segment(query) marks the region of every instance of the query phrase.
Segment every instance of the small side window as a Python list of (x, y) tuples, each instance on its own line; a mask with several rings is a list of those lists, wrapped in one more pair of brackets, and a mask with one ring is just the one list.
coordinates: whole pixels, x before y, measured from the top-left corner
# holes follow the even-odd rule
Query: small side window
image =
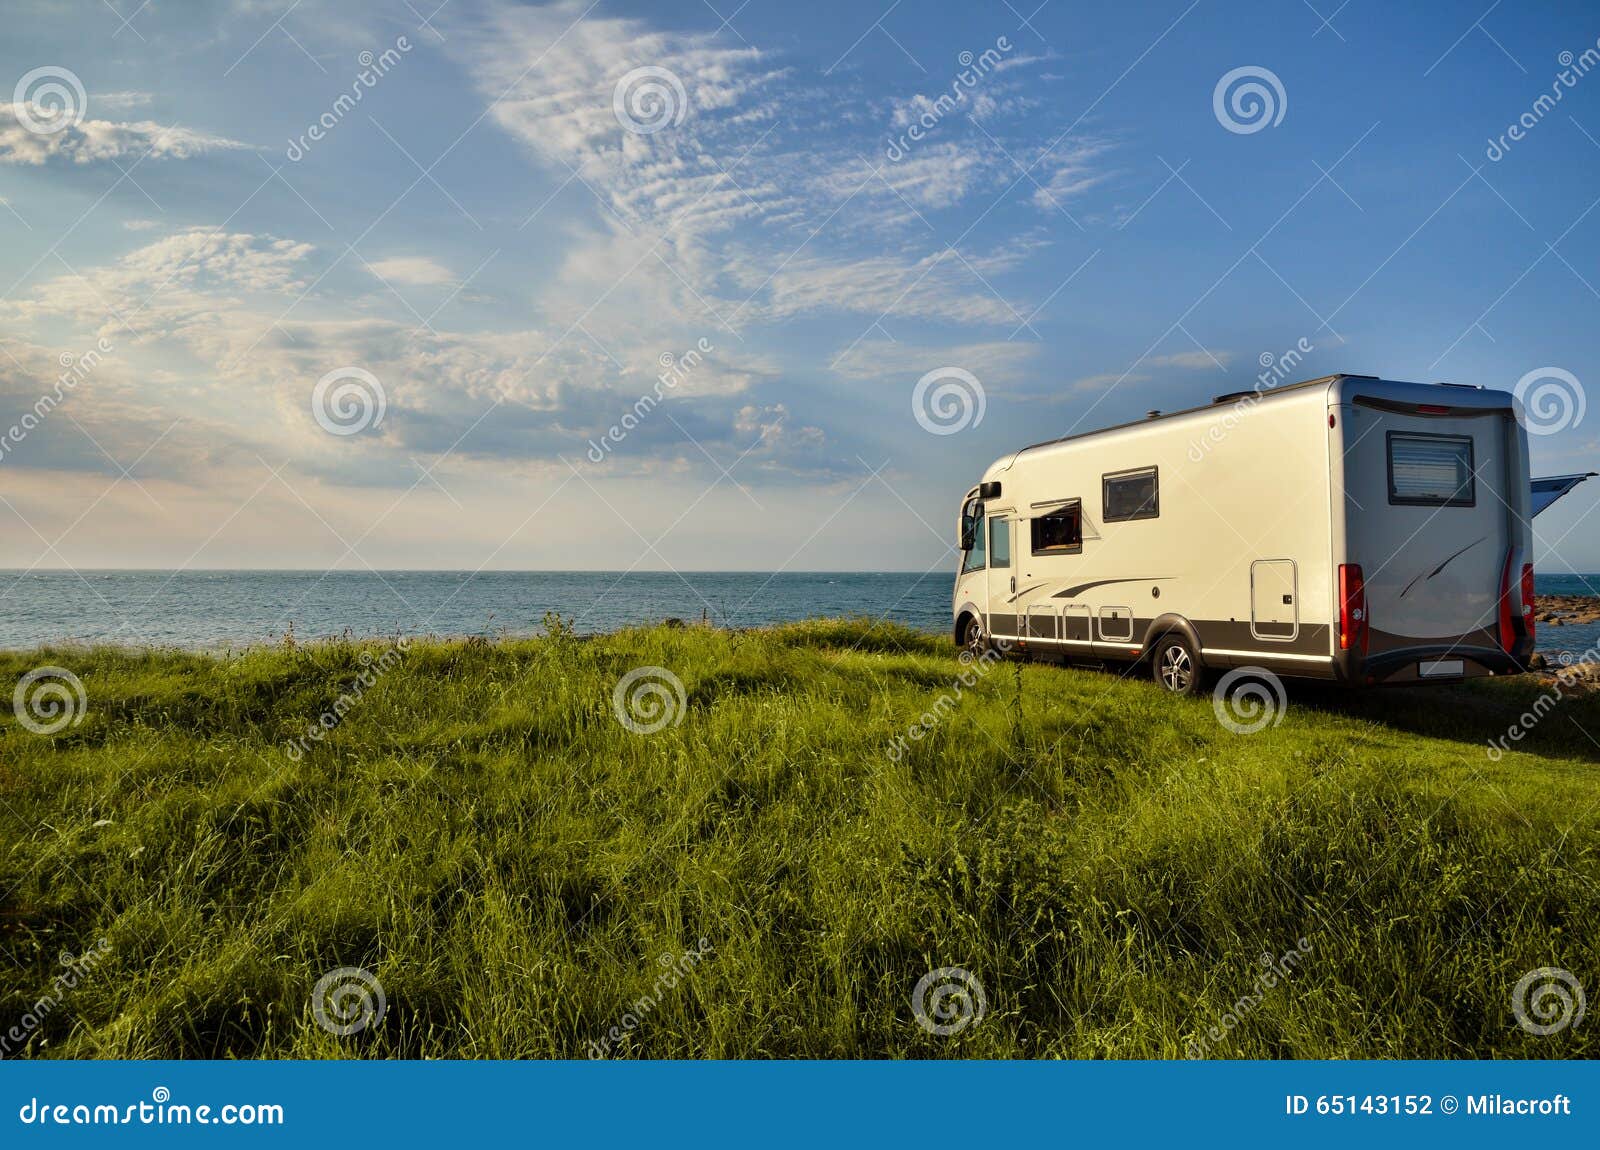
[(975, 520), (971, 545), (967, 552), (962, 571), (964, 573), (982, 569), (986, 566), (986, 546), (985, 529), (986, 521), (980, 514)]
[(1010, 550), (1010, 522), (999, 517), (990, 519), (989, 562), (991, 569), (1007, 568), (1011, 567)]
[(1078, 553), (1082, 546), (1081, 509), (1079, 502), (1074, 501), (1051, 511), (1040, 515), (1031, 520), (1031, 534), (1032, 552), (1036, 555)]
[(1103, 520), (1107, 523), (1155, 518), (1159, 515), (1158, 471), (1153, 467), (1102, 476), (1103, 490)]

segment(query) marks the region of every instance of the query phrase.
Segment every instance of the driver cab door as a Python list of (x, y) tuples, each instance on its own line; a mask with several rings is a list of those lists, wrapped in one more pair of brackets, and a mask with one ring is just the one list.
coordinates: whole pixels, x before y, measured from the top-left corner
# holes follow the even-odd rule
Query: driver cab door
[(988, 557), (986, 585), (990, 636), (997, 638), (1016, 638), (1019, 632), (1015, 606), (1016, 581), (1012, 555), (1013, 521), (1010, 512), (990, 510), (986, 517), (986, 528)]

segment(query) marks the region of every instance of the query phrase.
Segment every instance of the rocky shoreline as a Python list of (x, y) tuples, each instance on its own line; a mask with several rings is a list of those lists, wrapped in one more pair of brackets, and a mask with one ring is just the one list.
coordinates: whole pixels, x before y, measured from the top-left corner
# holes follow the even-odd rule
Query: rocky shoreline
[[(1600, 664), (1592, 650), (1571, 650), (1553, 654), (1541, 652), (1533, 656), (1535, 672), (1542, 679), (1565, 690), (1586, 694), (1600, 689)], [(1536, 595), (1536, 623), (1540, 630), (1540, 644), (1547, 646), (1560, 645), (1559, 632), (1553, 633), (1548, 629), (1600, 622), (1600, 597), (1564, 595)]]
[(1536, 595), (1536, 620), (1538, 624), (1558, 626), (1600, 622), (1600, 597), (1569, 595)]

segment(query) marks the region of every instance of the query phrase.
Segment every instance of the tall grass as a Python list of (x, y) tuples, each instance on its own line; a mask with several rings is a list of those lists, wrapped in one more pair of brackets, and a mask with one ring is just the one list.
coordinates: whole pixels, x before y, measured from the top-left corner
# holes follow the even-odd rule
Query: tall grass
[[(0, 688), (42, 663), (66, 666), (86, 685), (83, 721), (45, 737), (0, 714), (0, 1038), (53, 995), (11, 1054), (84, 1057), (581, 1057), (601, 1050), (616, 1057), (1317, 1057), (1590, 1056), (1600, 1054), (1592, 1021), (1540, 1038), (1517, 1025), (1511, 992), (1525, 971), (1559, 966), (1599, 993), (1600, 701), (1565, 699), (1497, 762), (1485, 750), (1540, 690), (1522, 680), (1353, 695), (1293, 688), (1282, 723), (1246, 737), (1219, 726), (1209, 700), (1174, 700), (1143, 681), (1040, 665), (964, 668), (946, 642), (867, 622), (819, 622), (748, 633), (660, 627), (585, 639), (416, 643), (345, 708), (341, 704), (385, 646), (333, 643), (226, 655), (54, 649), (0, 656)], [(311, 1000), (318, 978), (341, 966), (370, 969), (387, 998), (381, 1021), (342, 1038), (315, 1023)], [(987, 1012), (952, 1035), (930, 1034), (912, 1013), (918, 980), (944, 967), (963, 967), (983, 988)], [(669, 668), (685, 688), (679, 721), (640, 735), (618, 722), (612, 688), (630, 669)], [(70, 991), (53, 992), (62, 953), (85, 955), (104, 937), (107, 949)], [(343, 721), (292, 750), (318, 716), (343, 709)], [(895, 741), (927, 712), (926, 736)]]

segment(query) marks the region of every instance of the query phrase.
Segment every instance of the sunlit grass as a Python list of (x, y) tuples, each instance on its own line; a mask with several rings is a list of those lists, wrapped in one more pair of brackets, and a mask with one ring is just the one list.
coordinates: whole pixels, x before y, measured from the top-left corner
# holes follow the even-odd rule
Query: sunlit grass
[[(86, 1057), (582, 1057), (615, 1026), (611, 1055), (659, 1057), (1180, 1057), (1196, 1043), (1214, 1057), (1596, 1056), (1592, 1022), (1543, 1038), (1523, 1033), (1510, 1010), (1513, 985), (1532, 967), (1564, 967), (1599, 994), (1600, 701), (1565, 700), (1497, 763), (1485, 750), (1539, 691), (1531, 680), (1355, 695), (1292, 688), (1283, 723), (1247, 737), (1221, 727), (1208, 700), (1173, 700), (1140, 679), (1039, 665), (964, 668), (947, 641), (868, 622), (834, 620), (739, 634), (693, 627), (508, 642), (415, 642), (306, 753), (289, 750), (387, 646), (334, 643), (226, 655), (63, 650), (0, 655), (0, 696), (38, 664), (66, 666), (83, 681), (89, 705), (82, 722), (43, 737), (0, 715), (0, 1041), (51, 988), (63, 951), (82, 955), (103, 936), (108, 951), (9, 1053)], [(388, 1000), (381, 1023), (341, 1038), (313, 1022), (311, 988), (336, 967), (371, 969)], [(917, 980), (936, 967), (965, 967), (983, 985), (988, 1013), (948, 1038), (926, 1033), (910, 1007)], [(627, 731), (612, 708), (616, 680), (645, 664), (670, 669), (683, 683), (681, 720), (649, 735)], [(1306, 940), (1288, 977), (1241, 1010), (1265, 966)], [(704, 938), (707, 956), (667, 989), (661, 972)], [(892, 746), (925, 713), (942, 715), (925, 737)]]

